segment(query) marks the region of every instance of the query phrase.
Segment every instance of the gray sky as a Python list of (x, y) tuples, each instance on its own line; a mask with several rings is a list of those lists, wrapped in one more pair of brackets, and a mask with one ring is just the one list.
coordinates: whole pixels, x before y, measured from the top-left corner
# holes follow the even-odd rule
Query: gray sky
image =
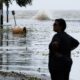
[[(25, 7), (21, 7), (23, 8), (19, 7), (14, 1), (13, 5), (10, 6), (10, 10), (80, 10), (80, 0), (32, 0), (32, 5), (30, 5), (32, 6), (28, 5)], [(4, 8), (5, 10), (5, 5)]]

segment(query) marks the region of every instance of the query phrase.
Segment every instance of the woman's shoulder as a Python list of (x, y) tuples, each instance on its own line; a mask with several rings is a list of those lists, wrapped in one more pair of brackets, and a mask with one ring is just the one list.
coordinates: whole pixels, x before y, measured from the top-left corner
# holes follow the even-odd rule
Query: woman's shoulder
[(53, 36), (52, 41), (55, 41), (58, 40), (56, 41), (60, 40), (61, 37), (60, 34), (57, 33)]

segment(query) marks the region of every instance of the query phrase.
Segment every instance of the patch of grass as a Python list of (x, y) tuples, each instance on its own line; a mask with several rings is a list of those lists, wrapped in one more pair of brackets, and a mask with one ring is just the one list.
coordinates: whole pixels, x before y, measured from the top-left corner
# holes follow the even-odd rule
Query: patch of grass
[(20, 80), (42, 80), (39, 78), (35, 77), (31, 75), (25, 74), (15, 72), (11, 71), (13, 72), (8, 72), (0, 71), (0, 75), (4, 77), (5, 79), (6, 80), (6, 77), (9, 77), (20, 78)]

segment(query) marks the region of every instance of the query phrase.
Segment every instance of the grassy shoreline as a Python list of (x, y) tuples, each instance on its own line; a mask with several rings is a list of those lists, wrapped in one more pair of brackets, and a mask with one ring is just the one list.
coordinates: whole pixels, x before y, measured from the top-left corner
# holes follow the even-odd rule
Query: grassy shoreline
[(31, 75), (25, 74), (14, 72), (6, 72), (0, 71), (0, 80), (44, 80), (37, 77)]

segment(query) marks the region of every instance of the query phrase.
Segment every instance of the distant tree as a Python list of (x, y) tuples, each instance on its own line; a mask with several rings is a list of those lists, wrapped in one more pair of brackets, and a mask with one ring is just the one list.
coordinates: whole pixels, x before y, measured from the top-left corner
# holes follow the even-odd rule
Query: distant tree
[(16, 2), (19, 6), (23, 7), (21, 6), (26, 6), (26, 4), (32, 4), (32, 0), (16, 0)]
[(10, 3), (12, 3), (13, 1), (17, 1), (16, 2), (20, 7), (25, 6), (28, 4), (32, 4), (32, 0), (3, 0), (3, 4), (4, 2), (7, 6), (7, 2)]
[[(0, 28), (4, 28), (2, 27), (3, 23), (3, 3), (6, 5), (7, 9), (8, 12), (9, 3), (10, 4), (14, 3), (12, 2), (15, 1), (20, 7), (25, 6), (28, 4), (32, 5), (30, 4), (32, 4), (32, 0), (4, 0), (0, 0)], [(8, 16), (8, 14), (6, 15)], [(7, 17), (7, 18), (8, 18), (9, 17)], [(7, 20), (8, 22), (8, 19)]]

